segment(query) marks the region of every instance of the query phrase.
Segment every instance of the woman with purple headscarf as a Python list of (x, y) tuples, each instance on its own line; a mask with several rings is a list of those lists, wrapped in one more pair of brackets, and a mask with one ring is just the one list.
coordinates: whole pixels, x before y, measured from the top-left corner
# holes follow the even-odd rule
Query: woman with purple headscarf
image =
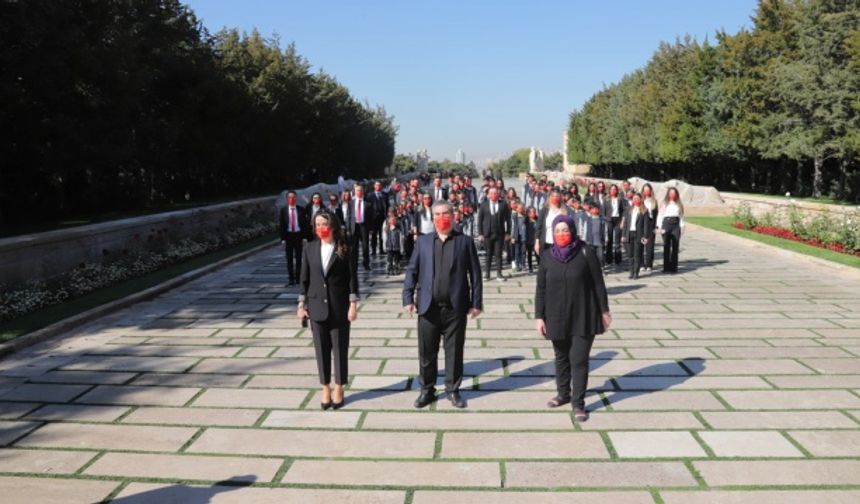
[(576, 421), (585, 421), (589, 418), (585, 403), (589, 365), (589, 355), (595, 336), (607, 330), (611, 322), (607, 294), (599, 261), (594, 249), (577, 238), (573, 219), (566, 215), (559, 215), (552, 221), (553, 245), (542, 252), (538, 274), (535, 301), (536, 328), (539, 334), (552, 342), (555, 354), (557, 395), (547, 403), (552, 409), (571, 402)]

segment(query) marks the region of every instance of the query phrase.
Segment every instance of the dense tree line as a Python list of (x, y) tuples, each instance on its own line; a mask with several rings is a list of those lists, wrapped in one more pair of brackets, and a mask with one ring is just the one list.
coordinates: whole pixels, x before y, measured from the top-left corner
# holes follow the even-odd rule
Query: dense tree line
[(265, 39), (258, 34), (240, 35), (235, 29), (208, 34), (190, 9), (175, 0), (30, 0), (0, 2), (0, 132), (0, 224), (57, 219), (73, 215), (142, 208), (170, 202), (278, 192), (285, 187), (300, 186), (321, 180), (333, 180), (340, 174), (357, 179), (377, 175), (393, 160), (396, 128), (384, 109), (359, 102), (333, 76), (311, 70), (311, 64), (291, 46), (281, 51), (278, 39)]
[(638, 176), (655, 179), (680, 178), (693, 183), (713, 184), (722, 189), (818, 196), (825, 195), (860, 201), (860, 0), (761, 0), (752, 18), (752, 27), (736, 34), (718, 33), (714, 44), (686, 38), (662, 44), (645, 67), (625, 76), (621, 81), (598, 92), (570, 117), (568, 150), (571, 161), (594, 164), (598, 174), (619, 177)]

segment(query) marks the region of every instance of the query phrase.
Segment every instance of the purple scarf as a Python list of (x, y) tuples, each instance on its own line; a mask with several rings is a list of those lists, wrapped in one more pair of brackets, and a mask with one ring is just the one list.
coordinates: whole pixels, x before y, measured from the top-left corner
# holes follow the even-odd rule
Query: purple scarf
[(576, 227), (573, 219), (569, 216), (565, 214), (560, 214), (553, 220), (551, 229), (554, 231), (557, 224), (566, 222), (572, 234), (572, 239), (571, 244), (565, 247), (561, 247), (554, 242), (550, 250), (550, 254), (557, 260), (562, 263), (567, 263), (574, 257), (582, 247), (583, 242), (576, 236)]

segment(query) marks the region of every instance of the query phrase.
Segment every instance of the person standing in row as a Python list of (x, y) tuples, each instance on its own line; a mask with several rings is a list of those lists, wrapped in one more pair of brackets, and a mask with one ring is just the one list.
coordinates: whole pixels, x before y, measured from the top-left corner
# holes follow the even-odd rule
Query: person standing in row
[(396, 214), (389, 216), (385, 228), (385, 247), (387, 254), (387, 263), (386, 276), (400, 274), (401, 263), (401, 259), (405, 250), (404, 235)]
[(286, 196), (286, 205), (279, 212), (279, 225), (281, 242), (285, 247), (288, 277), (288, 287), (298, 284), (298, 277), (301, 270), (303, 244), (308, 240), (308, 223), (305, 210), (302, 206), (297, 205), (297, 199), (295, 191), (287, 191)]
[(353, 238), (351, 252), (355, 266), (358, 262), (358, 249), (361, 248), (363, 257), (362, 263), (365, 270), (369, 272), (370, 266), (369, 233), (373, 218), (372, 209), (369, 209), (364, 198), (364, 189), (362, 185), (356, 184), (354, 188), (354, 193), (353, 214), (354, 222), (352, 226), (353, 230)]
[(510, 257), (512, 258), (512, 271), (521, 271), (525, 270), (525, 251), (532, 242), (527, 241), (528, 222), (528, 218), (525, 211), (525, 206), (521, 203), (514, 202), (512, 206), (511, 217)]
[(560, 215), (572, 216), (572, 211), (568, 206), (563, 203), (560, 191), (554, 188), (549, 194), (547, 205), (540, 210), (537, 222), (536, 231), (536, 237), (534, 245), (535, 254), (541, 256), (542, 251), (551, 247), (554, 239), (551, 225), (555, 218)]
[(574, 220), (566, 215), (559, 215), (552, 222), (554, 244), (542, 253), (537, 279), (535, 298), (535, 326), (539, 335), (551, 341), (554, 349), (557, 393), (546, 405), (552, 409), (572, 402), (575, 419), (581, 422), (588, 419), (585, 403), (589, 366), (589, 356), (595, 336), (608, 330), (611, 323), (611, 317), (603, 275), (594, 250), (576, 237)]
[(603, 201), (602, 211), (606, 224), (606, 264), (621, 264), (622, 260), (621, 241), (622, 233), (621, 222), (626, 209), (626, 201), (619, 193), (618, 185), (612, 184), (609, 189), (609, 197)]
[(481, 271), (476, 249), (472, 239), (452, 229), (453, 208), (445, 201), (434, 203), (433, 209), (435, 232), (423, 235), (417, 241), (406, 271), (402, 296), (403, 308), (411, 315), (418, 313), (419, 372), (421, 391), (413, 406), (423, 408), (436, 400), (435, 388), (438, 372), (438, 354), (441, 337), (445, 352), (445, 387), (448, 399), (457, 408), (465, 407), (466, 403), (459, 393), (463, 377), (463, 355), (467, 315), (476, 318), (483, 310)]
[(432, 206), (433, 201), (431, 195), (426, 193), (422, 195), (421, 205), (415, 212), (413, 220), (413, 235), (415, 236), (416, 242), (419, 236), (426, 234), (432, 233), (434, 229), (433, 225)]
[(644, 258), (643, 265), (646, 272), (652, 271), (653, 267), (655, 243), (655, 230), (659, 213), (658, 204), (656, 199), (653, 195), (653, 188), (650, 183), (644, 183), (642, 190), (642, 203), (648, 217), (645, 237), (647, 240), (644, 247)]
[(377, 252), (381, 254), (384, 252), (383, 245), (383, 229), (385, 225), (389, 207), (388, 195), (382, 192), (382, 183), (378, 181), (374, 183), (374, 190), (373, 194), (369, 195), (369, 206), (373, 209), (372, 213), (373, 219), (371, 223), (369, 236), (371, 253), (375, 256)]
[[(322, 386), (320, 407), (324, 410), (331, 408), (338, 409), (344, 405), (343, 386), (348, 382), (349, 324), (357, 319), (357, 304), (359, 297), (357, 274), (337, 218), (330, 212), (324, 210), (317, 213), (314, 219), (314, 228), (317, 239), (304, 248), (300, 283), (301, 293), (299, 297), (297, 315), (301, 320), (309, 319), (311, 327), (320, 382)], [(331, 390), (332, 353), (334, 357), (335, 375), (335, 390)]]
[(500, 200), (500, 192), (498, 188), (492, 186), (488, 191), (488, 198), (482, 205), (478, 217), (478, 229), (480, 234), (479, 238), (484, 244), (486, 252), (486, 279), (489, 280), (494, 259), (497, 266), (497, 280), (505, 281), (502, 271), (502, 252), (503, 244), (509, 240), (510, 230), (510, 219), (509, 208), (506, 202)]
[(600, 213), (600, 209), (596, 206), (586, 205), (587, 208), (585, 217), (580, 221), (582, 225), (582, 231), (578, 231), (577, 236), (587, 244), (593, 248), (602, 271), (605, 265), (604, 247), (605, 237), (605, 222)]
[(317, 239), (313, 231), (314, 226), (313, 225), (315, 215), (324, 209), (322, 201), (322, 197), (320, 193), (313, 193), (311, 197), (311, 201), (306, 210), (306, 219), (307, 217), (306, 228), (308, 231), (308, 242)]
[(670, 187), (666, 194), (665, 199), (657, 220), (657, 226), (663, 239), (663, 272), (670, 273), (677, 273), (678, 267), (678, 260), (680, 239), (683, 233), (684, 227), (684, 210), (678, 190), (674, 187)]
[(643, 206), (640, 194), (634, 194), (631, 198), (631, 202), (624, 215), (622, 223), (623, 235), (623, 240), (625, 243), (628, 257), (630, 261), (630, 268), (629, 279), (638, 279), (643, 259), (643, 250), (648, 241), (647, 236), (647, 230), (651, 226), (648, 215)]

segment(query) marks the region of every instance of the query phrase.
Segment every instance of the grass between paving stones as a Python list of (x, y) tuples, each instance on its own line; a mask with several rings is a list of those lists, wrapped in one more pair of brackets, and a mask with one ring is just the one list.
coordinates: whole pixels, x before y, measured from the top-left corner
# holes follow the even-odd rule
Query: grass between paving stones
[(190, 259), (149, 274), (122, 282), (29, 314), (14, 320), (0, 324), (0, 342), (8, 341), (96, 307), (144, 290), (191, 271), (270, 242), (274, 243), (275, 235), (268, 235), (238, 245)]
[(796, 252), (860, 269), (860, 258), (847, 254), (843, 254), (793, 241), (756, 233), (751, 231), (738, 229), (732, 226), (734, 217), (687, 217), (688, 222), (715, 230), (756, 241), (779, 248)]

